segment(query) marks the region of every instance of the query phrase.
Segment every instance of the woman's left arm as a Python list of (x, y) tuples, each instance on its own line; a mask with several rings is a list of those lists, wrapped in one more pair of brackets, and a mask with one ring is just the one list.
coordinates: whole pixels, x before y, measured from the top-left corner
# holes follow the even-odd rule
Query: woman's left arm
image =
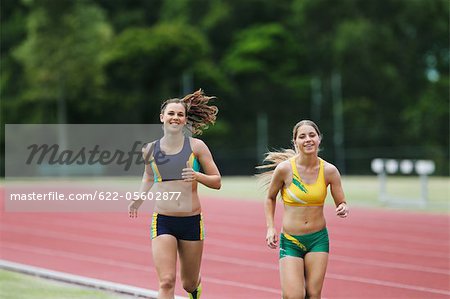
[(345, 195), (342, 186), (341, 178), (340, 174), (338, 170), (333, 164), (327, 163), (326, 176), (330, 186), (331, 194), (334, 200), (336, 207), (336, 215), (340, 217), (344, 218), (348, 216), (349, 210), (345, 199)]
[(202, 140), (198, 139), (193, 139), (193, 151), (197, 157), (203, 169), (204, 173), (198, 172), (193, 170), (191, 165), (187, 162), (187, 167), (183, 171), (182, 176), (185, 181), (196, 181), (210, 188), (217, 189), (221, 189), (221, 176), (219, 171), (214, 161), (211, 153), (208, 147)]

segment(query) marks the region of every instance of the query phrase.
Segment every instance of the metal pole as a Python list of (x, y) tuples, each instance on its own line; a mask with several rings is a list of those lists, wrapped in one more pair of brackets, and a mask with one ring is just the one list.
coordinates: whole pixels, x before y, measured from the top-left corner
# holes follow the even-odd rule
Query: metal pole
[(187, 71), (183, 71), (181, 81), (181, 97), (193, 92), (193, 76), (191, 72), (192, 71), (185, 70)]
[[(64, 75), (60, 80), (60, 93), (58, 99), (58, 116), (57, 114), (58, 120), (58, 144), (61, 151), (68, 150), (68, 144), (67, 121), (67, 105), (65, 95), (65, 80)], [(68, 175), (68, 165), (61, 165), (59, 169), (59, 176), (64, 177)]]
[(386, 203), (388, 199), (387, 192), (386, 184), (387, 182), (387, 177), (385, 172), (384, 171), (380, 173), (379, 172), (378, 179), (379, 177), (380, 189), (379, 200), (384, 203), (385, 201)]
[(320, 123), (320, 115), (322, 99), (322, 85), (320, 77), (313, 77), (311, 80), (311, 99), (312, 97), (311, 114), (312, 118), (315, 122)]
[(256, 151), (257, 157), (257, 161), (261, 161), (262, 158), (264, 154), (267, 150), (268, 144), (268, 120), (267, 113), (265, 112), (260, 112), (257, 116), (257, 146)]
[(343, 145), (344, 139), (343, 122), (343, 106), (342, 102), (341, 79), (341, 75), (337, 72), (333, 72), (331, 79), (331, 83), (333, 104), (333, 108), (334, 138), (334, 144), (336, 156), (336, 162), (337, 166), (341, 173), (345, 173), (345, 154)]
[(428, 202), (428, 179), (426, 174), (422, 174), (420, 175), (421, 187), (421, 203), (422, 203), (424, 207), (426, 207)]

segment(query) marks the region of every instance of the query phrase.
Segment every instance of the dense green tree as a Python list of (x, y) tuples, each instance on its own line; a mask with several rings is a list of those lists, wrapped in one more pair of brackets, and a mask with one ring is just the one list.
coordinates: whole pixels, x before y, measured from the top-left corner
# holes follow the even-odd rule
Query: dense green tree
[[(70, 2), (46, 0), (30, 1), (31, 10), (27, 20), (27, 37), (13, 52), (14, 57), (21, 63), (25, 71), (23, 78), (25, 82), (25, 88), (17, 97), (17, 105), (23, 115), (23, 120), (37, 122), (53, 122), (60, 121), (67, 122), (88, 121), (89, 115), (94, 116), (100, 108), (93, 99), (97, 98), (104, 80), (99, 57), (101, 51), (107, 46), (112, 33), (101, 9), (94, 5), (80, 1)], [(24, 111), (33, 112), (27, 117)]]
[(144, 0), (96, 0), (94, 1), (105, 11), (109, 21), (115, 32), (119, 33), (130, 27), (142, 27), (151, 26), (155, 24), (159, 21), (160, 17), (161, 6), (166, 2), (177, 2), (179, 1), (150, 0), (152, 1)]
[[(449, 2), (445, 0), (424, 1), (420, 0), (292, 0), (284, 1), (262, 0), (153, 0), (86, 0), (68, 1), (46, 0), (1, 1), (1, 78), (2, 122), (57, 122), (58, 103), (67, 103), (67, 122), (131, 123), (156, 122), (161, 100), (181, 95), (189, 90), (201, 87), (208, 93), (218, 95), (219, 116), (217, 125), (206, 132), (204, 137), (212, 147), (225, 174), (250, 173), (262, 157), (255, 148), (259, 141), (257, 122), (265, 117), (268, 121), (268, 147), (276, 148), (289, 146), (292, 126), (300, 119), (311, 118), (319, 122), (324, 134), (322, 155), (334, 161), (336, 157), (333, 135), (342, 133), (347, 173), (369, 173), (369, 161), (376, 156), (399, 158), (433, 158), (438, 164), (438, 174), (448, 174), (449, 149)], [(343, 107), (343, 131), (335, 123), (337, 94), (341, 96)], [(341, 87), (331, 79), (341, 77)]]
[[(289, 134), (290, 129), (286, 129), (280, 119), (287, 116), (294, 117), (301, 115), (301, 111), (308, 106), (308, 86), (304, 87), (304, 73), (298, 72), (301, 65), (301, 47), (295, 43), (290, 33), (281, 25), (277, 23), (270, 23), (261, 25), (256, 25), (240, 31), (231, 45), (223, 61), (223, 68), (233, 80), (236, 89), (240, 91), (239, 95), (229, 101), (236, 101), (232, 104), (234, 108), (228, 116), (242, 120), (235, 124), (235, 130), (240, 132), (239, 139), (244, 140), (252, 140), (252, 145), (257, 143), (256, 119), (263, 114), (268, 114), (268, 120), (274, 137), (284, 131)], [(298, 108), (297, 114), (292, 110), (293, 106)], [(270, 140), (269, 142), (277, 143), (283, 140)]]
[(183, 76), (195, 76), (197, 71), (205, 67), (208, 62), (208, 56), (210, 52), (209, 45), (203, 35), (195, 28), (177, 24), (160, 24), (149, 28), (143, 28), (131, 27), (116, 36), (111, 46), (103, 55), (103, 63), (108, 75), (107, 98), (113, 108), (121, 107), (121, 113), (111, 114), (112, 120), (122, 122), (131, 121), (141, 123), (158, 121), (160, 104), (162, 100), (170, 97), (181, 96)]
[(22, 42), (26, 35), (26, 26), (27, 8), (19, 2), (15, 1), (2, 1), (0, 9), (1, 30), (0, 31), (0, 87), (0, 118), (1, 122), (0, 131), (0, 175), (4, 175), (4, 141), (5, 123), (14, 123), (20, 121), (23, 114), (16, 108), (15, 100), (20, 91), (25, 88), (21, 78), (24, 76), (23, 69), (20, 64), (12, 55), (12, 49)]

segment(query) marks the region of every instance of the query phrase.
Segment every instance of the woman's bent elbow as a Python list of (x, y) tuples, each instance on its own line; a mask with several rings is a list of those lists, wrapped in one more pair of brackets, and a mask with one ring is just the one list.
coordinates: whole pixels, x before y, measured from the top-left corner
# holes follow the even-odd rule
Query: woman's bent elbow
[(221, 182), (219, 179), (219, 181), (216, 185), (214, 189), (219, 190), (221, 189)]

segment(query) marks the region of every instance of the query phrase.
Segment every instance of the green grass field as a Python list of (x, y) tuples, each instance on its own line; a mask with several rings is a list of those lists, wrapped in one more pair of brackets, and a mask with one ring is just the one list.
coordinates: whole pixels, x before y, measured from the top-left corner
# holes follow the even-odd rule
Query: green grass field
[(117, 295), (110, 293), (81, 287), (45, 279), (24, 274), (21, 274), (0, 269), (0, 298), (5, 299), (86, 299), (90, 299), (94, 298), (99, 299), (108, 299), (131, 298), (131, 297)]
[[(421, 190), (420, 182), (418, 177), (407, 177), (393, 176), (388, 178), (387, 183), (387, 191), (390, 196), (398, 198), (402, 198), (405, 204), (398, 208), (406, 210), (412, 210), (429, 212), (448, 213), (450, 210), (450, 178), (446, 177), (430, 177), (428, 183), (428, 206), (424, 208), (420, 208), (416, 206), (408, 205), (408, 200), (419, 199)], [(381, 208), (383, 207), (390, 208), (379, 200), (380, 185), (377, 176), (346, 176), (342, 178), (343, 186), (347, 201), (350, 205)], [(266, 195), (264, 189), (255, 177), (224, 177), (222, 180), (222, 187), (219, 191), (206, 188), (201, 186), (200, 194), (212, 197), (245, 200), (258, 200), (263, 201)], [(328, 191), (327, 204), (333, 204), (333, 199)]]

